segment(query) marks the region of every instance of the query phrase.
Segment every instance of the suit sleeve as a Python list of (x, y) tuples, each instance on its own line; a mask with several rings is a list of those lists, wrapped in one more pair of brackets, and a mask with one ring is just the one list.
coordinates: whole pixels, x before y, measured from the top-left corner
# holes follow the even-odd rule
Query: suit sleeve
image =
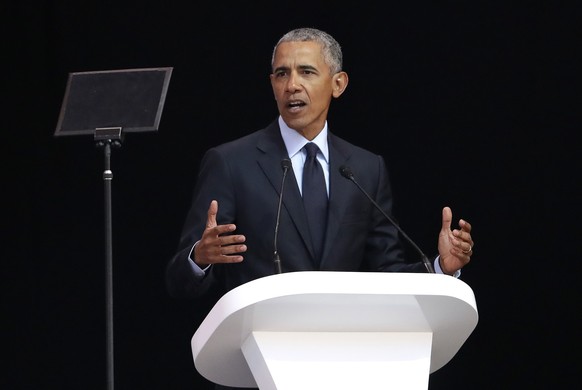
[(229, 223), (233, 217), (233, 194), (229, 168), (226, 160), (217, 149), (209, 149), (203, 157), (193, 193), (191, 204), (183, 226), (177, 252), (168, 263), (165, 276), (167, 290), (172, 297), (179, 298), (195, 298), (207, 293), (213, 286), (215, 279), (215, 267), (210, 267), (203, 278), (196, 274), (189, 258), (190, 252), (195, 243), (200, 239), (206, 227), (208, 206), (212, 200), (217, 200), (219, 204), (219, 212), (217, 218), (217, 224)]

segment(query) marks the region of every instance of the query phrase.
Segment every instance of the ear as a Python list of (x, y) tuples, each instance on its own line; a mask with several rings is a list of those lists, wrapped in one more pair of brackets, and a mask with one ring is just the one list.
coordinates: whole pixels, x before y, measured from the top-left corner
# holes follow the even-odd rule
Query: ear
[(348, 74), (346, 72), (342, 71), (337, 73), (332, 76), (332, 94), (334, 98), (338, 98), (345, 90), (347, 87), (349, 80)]

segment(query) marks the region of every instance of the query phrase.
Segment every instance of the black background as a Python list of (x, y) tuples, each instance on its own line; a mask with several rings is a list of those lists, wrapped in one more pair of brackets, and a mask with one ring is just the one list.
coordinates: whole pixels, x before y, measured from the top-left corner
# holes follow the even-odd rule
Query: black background
[(455, 219), (464, 218), (474, 224), (475, 254), (461, 276), (475, 291), (480, 318), (476, 329), (450, 363), (430, 377), (430, 389), (571, 388), (580, 369), (579, 344), (579, 225), (580, 177), (575, 163), (581, 151), (575, 132), (580, 130), (578, 89), (579, 43), (576, 37), (577, 9), (562, 2), (401, 2), (370, 5), (310, 2), (184, 5), (168, 2), (57, 1), (2, 2), (2, 132), (3, 182), (2, 285), (3, 389), (104, 389), (106, 381), (106, 356), (103, 150), (96, 147), (91, 136), (53, 137), (69, 72), (170, 66), (174, 68), (158, 133), (130, 133), (112, 155), (112, 171), (115, 340), (115, 382), (118, 389), (202, 389), (209, 385), (194, 369), (189, 341), (211, 303), (174, 301), (165, 293), (163, 271), (176, 246), (202, 152), (208, 147), (249, 133), (268, 124), (277, 114), (268, 78), (272, 47), (283, 33), (295, 27), (314, 26), (332, 33), (342, 45), (350, 83), (346, 93), (331, 106), (330, 130), (385, 157), (389, 166), (396, 195), (395, 214), (404, 229), (428, 253), (435, 253), (442, 206), (451, 205)]

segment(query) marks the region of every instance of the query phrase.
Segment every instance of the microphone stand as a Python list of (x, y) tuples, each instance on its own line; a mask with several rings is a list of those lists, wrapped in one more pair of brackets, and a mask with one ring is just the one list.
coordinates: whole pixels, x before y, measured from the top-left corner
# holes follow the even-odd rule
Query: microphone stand
[(112, 197), (111, 193), (113, 174), (111, 170), (111, 147), (121, 147), (122, 136), (120, 127), (116, 128), (99, 128), (95, 130), (94, 138), (97, 146), (104, 148), (104, 170), (103, 174), (104, 186), (105, 224), (105, 251), (106, 273), (106, 330), (107, 390), (114, 390), (114, 366), (113, 299), (113, 262), (112, 239)]
[(383, 215), (397, 230), (416, 251), (416, 252), (420, 254), (422, 262), (429, 273), (435, 273), (435, 270), (432, 264), (428, 258), (424, 253), (417, 245), (401, 228), (375, 201), (364, 189), (356, 180), (352, 171), (346, 166), (341, 166), (340, 171), (341, 175), (354, 183), (358, 188), (368, 199), (374, 206), (378, 211), (380, 211)]
[(282, 205), (284, 186), (286, 177), (289, 170), (292, 166), (290, 159), (282, 159), (281, 166), (283, 170), (283, 174), (280, 191), (278, 205), (276, 220), (274, 238), (274, 262), (275, 274), (282, 274), (281, 260), (278, 251), (278, 243), (277, 245), (278, 238), (278, 234), (280, 219)]

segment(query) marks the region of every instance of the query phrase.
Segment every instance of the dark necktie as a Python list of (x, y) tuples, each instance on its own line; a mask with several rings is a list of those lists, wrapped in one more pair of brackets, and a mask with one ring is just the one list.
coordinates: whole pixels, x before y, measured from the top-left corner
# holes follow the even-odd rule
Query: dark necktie
[(305, 145), (307, 155), (303, 170), (302, 187), (302, 193), (304, 205), (306, 211), (310, 232), (314, 246), (315, 253), (319, 262), (321, 260), (324, 238), (326, 227), (328, 198), (327, 195), (326, 185), (322, 168), (316, 157), (319, 150), (318, 146), (314, 143), (310, 142)]

